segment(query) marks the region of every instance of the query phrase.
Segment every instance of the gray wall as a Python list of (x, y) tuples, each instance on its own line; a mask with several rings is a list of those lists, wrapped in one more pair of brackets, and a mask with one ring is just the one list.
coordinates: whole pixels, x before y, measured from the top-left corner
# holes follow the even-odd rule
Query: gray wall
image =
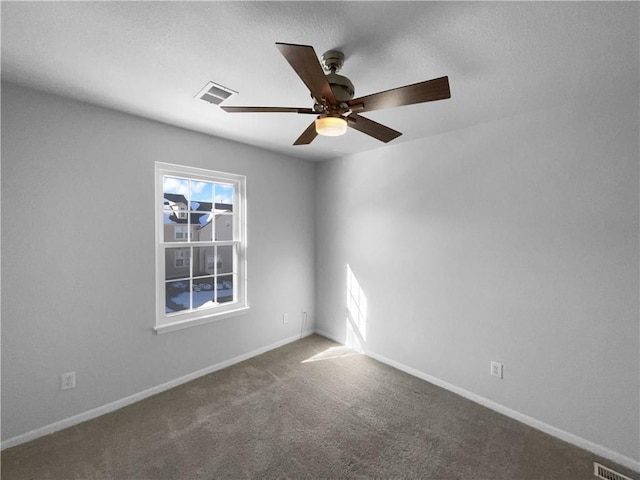
[[(367, 336), (363, 348), (633, 459), (639, 459), (639, 221), (638, 77), (610, 82), (609, 87), (587, 99), (545, 108), (430, 138), (321, 163), (317, 174), (317, 328), (340, 340), (347, 339), (345, 295), (346, 269), (349, 264), (367, 299)], [(504, 364), (504, 380), (489, 376), (491, 359)]]
[[(7, 439), (106, 404), (254, 350), (300, 334), (303, 309), (309, 312), (309, 324), (314, 320), (314, 164), (65, 99), (2, 84), (2, 440)], [(155, 307), (154, 200), (154, 161), (169, 162), (247, 175), (248, 200), (248, 288), (251, 311), (246, 315), (161, 335), (153, 333)], [(77, 388), (60, 391), (60, 373), (77, 371)], [(289, 323), (282, 324), (283, 312), (289, 313)]]

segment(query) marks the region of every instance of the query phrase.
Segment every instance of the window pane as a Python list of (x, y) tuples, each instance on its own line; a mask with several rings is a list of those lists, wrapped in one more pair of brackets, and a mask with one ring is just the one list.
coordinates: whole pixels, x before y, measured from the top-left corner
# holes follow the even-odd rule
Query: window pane
[(179, 178), (168, 176), (163, 176), (163, 191), (165, 195), (169, 194), (174, 195), (181, 195), (185, 200), (188, 194), (189, 186), (189, 181), (186, 179)]
[(163, 210), (163, 222), (165, 225), (170, 224), (175, 224), (179, 223), (177, 212), (178, 213), (177, 207), (173, 203), (164, 197)]
[(194, 309), (213, 306), (214, 298), (214, 281), (212, 277), (207, 278), (193, 279), (193, 307)]
[(215, 273), (215, 247), (194, 247), (193, 258), (193, 277), (212, 275)]
[(165, 251), (165, 280), (170, 280), (178, 278), (189, 278), (190, 274), (190, 265), (191, 263), (190, 248), (167, 248)]
[(183, 224), (164, 224), (164, 242), (185, 242), (189, 241), (190, 236), (193, 237), (193, 227), (191, 227), (187, 223)]
[(213, 214), (210, 212), (191, 212), (191, 219), (193, 223), (193, 228), (194, 232), (192, 237), (192, 241), (212, 241), (213, 237)]
[(224, 215), (216, 214), (215, 219), (215, 241), (224, 241), (233, 240), (233, 215)]
[(217, 277), (216, 282), (216, 289), (217, 301), (220, 303), (224, 303), (229, 302), (234, 300), (233, 291), (233, 276), (229, 275), (227, 276)]
[(185, 229), (188, 223), (188, 206), (187, 197), (189, 185), (188, 180), (165, 176), (163, 179), (163, 210), (164, 242), (187, 241), (188, 232)]
[(215, 184), (215, 206), (216, 210), (232, 212), (233, 210), (234, 186), (229, 185)]
[(182, 281), (166, 282), (165, 287), (165, 312), (170, 313), (179, 311), (189, 309), (189, 280)]
[(217, 248), (217, 264), (218, 268), (217, 273), (219, 274), (230, 273), (234, 272), (234, 246), (221, 246)]
[(169, 213), (174, 216), (174, 221), (178, 219), (186, 220), (187, 217), (186, 212), (188, 208), (187, 198), (189, 191), (189, 182), (188, 180), (165, 176), (163, 179), (163, 197), (164, 211)]
[(210, 182), (192, 180), (191, 183), (190, 221), (194, 226), (194, 235), (192, 238), (193, 241), (212, 241), (213, 237), (213, 216), (212, 212), (213, 208), (213, 200), (214, 184)]
[[(202, 203), (207, 203), (211, 205), (213, 198), (213, 188), (214, 184), (210, 182), (191, 180), (191, 210), (199, 210), (199, 205)], [(209, 210), (211, 209), (209, 206)]]

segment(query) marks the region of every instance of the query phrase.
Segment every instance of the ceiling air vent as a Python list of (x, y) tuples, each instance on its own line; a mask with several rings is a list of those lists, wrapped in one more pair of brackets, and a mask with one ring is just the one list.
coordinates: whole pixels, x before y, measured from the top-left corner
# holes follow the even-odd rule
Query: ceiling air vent
[(239, 93), (228, 88), (213, 82), (208, 82), (203, 89), (202, 88), (195, 97), (205, 101), (212, 104), (218, 105), (234, 94)]
[(597, 478), (605, 480), (633, 480), (626, 476), (608, 468), (598, 463), (594, 462), (594, 474)]

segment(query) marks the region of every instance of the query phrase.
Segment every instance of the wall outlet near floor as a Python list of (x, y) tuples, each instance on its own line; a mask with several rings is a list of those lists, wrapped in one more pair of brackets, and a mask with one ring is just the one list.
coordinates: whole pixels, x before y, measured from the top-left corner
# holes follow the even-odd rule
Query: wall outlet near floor
[(75, 388), (76, 384), (76, 372), (69, 372), (61, 375), (61, 389), (64, 390)]
[(289, 319), (288, 313), (283, 313), (282, 318), (282, 323), (284, 324), (288, 323)]
[(490, 364), (490, 372), (492, 376), (495, 376), (502, 379), (503, 377), (503, 366), (502, 364), (497, 362), (491, 361)]

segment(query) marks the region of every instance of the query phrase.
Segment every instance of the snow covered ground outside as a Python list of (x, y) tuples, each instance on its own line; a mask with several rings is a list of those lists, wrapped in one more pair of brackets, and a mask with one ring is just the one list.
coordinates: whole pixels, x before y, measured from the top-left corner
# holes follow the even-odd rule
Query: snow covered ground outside
[[(193, 291), (193, 308), (196, 309), (202, 307), (207, 307), (215, 305), (213, 301), (213, 290), (207, 291)], [(189, 291), (184, 291), (170, 299), (174, 304), (183, 305), (187, 310), (189, 307)], [(231, 301), (233, 300), (233, 288), (229, 289), (222, 289), (218, 290), (218, 295), (219, 303)], [(174, 311), (174, 310), (167, 307), (165, 312), (170, 313)]]

